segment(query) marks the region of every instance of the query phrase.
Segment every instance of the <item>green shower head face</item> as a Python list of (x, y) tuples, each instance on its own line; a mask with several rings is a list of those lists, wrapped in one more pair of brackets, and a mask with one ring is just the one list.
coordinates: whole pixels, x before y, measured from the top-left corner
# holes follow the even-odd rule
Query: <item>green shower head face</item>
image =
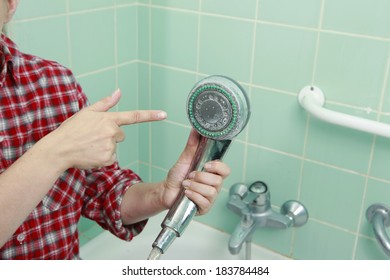
[(216, 140), (232, 139), (239, 133), (240, 133), (247, 123), (250, 113), (248, 99), (243, 89), (234, 81), (229, 78), (221, 76), (210, 76), (197, 83), (191, 91), (188, 97), (187, 104), (187, 114), (191, 124), (201, 135)]

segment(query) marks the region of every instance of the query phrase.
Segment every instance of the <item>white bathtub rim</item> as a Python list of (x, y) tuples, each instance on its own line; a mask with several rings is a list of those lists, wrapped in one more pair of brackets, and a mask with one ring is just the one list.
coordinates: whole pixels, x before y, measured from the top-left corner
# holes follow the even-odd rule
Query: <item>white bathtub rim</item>
[[(216, 260), (228, 259), (239, 260), (245, 259), (245, 243), (238, 255), (233, 255), (228, 252), (228, 242), (230, 235), (222, 231), (200, 222), (193, 220), (181, 237), (176, 239), (166, 253), (162, 255), (161, 259), (173, 260), (174, 259), (193, 259)], [(103, 232), (85, 244), (80, 249), (80, 255), (82, 259), (130, 259), (137, 260), (146, 259), (152, 247), (152, 243), (161, 229), (160, 224), (165, 215), (161, 214), (150, 219), (143, 231), (130, 242), (124, 241), (116, 237), (107, 231)], [(252, 260), (260, 259), (275, 260), (288, 260), (290, 258), (254, 243), (251, 246)], [(206, 244), (204, 241), (208, 236), (213, 241)], [(193, 236), (204, 236), (201, 238), (193, 238)], [(203, 254), (207, 251), (207, 257)], [(206, 233), (210, 235), (205, 236)]]

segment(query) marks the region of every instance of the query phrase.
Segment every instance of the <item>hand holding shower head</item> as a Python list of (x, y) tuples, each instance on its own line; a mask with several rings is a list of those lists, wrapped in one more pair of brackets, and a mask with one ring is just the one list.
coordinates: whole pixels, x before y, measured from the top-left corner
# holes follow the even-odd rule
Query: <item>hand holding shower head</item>
[[(229, 78), (222, 76), (209, 76), (198, 82), (190, 92), (187, 101), (187, 113), (190, 123), (197, 131), (202, 136), (188, 173), (202, 170), (205, 163), (213, 160), (222, 159), (233, 138), (239, 134), (245, 127), (249, 119), (250, 113), (249, 102), (245, 92), (238, 83)], [(162, 230), (156, 239), (153, 244), (153, 249), (148, 259), (158, 259), (161, 253), (165, 253), (176, 237), (180, 237), (185, 229), (197, 212), (197, 206), (184, 195), (184, 191), (181, 191), (162, 223)]]

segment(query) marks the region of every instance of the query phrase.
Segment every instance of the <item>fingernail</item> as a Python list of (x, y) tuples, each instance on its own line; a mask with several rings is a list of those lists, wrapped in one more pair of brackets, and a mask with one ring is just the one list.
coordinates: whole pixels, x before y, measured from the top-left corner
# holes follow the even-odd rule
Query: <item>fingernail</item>
[(190, 185), (190, 181), (188, 180), (184, 180), (182, 183), (182, 185), (184, 188), (188, 188)]
[(188, 176), (189, 179), (194, 179), (196, 172), (194, 171), (192, 171)]
[(212, 164), (208, 162), (208, 164), (207, 162), (204, 166), (205, 169), (210, 169), (212, 166)]
[(190, 197), (193, 193), (193, 191), (191, 191), (187, 189), (186, 188), (185, 193), (186, 195), (190, 195)]
[(112, 93), (112, 97), (114, 97), (120, 93), (120, 89), (119, 88), (117, 89)]
[(160, 119), (165, 119), (167, 117), (167, 113), (163, 111), (162, 111), (158, 113), (157, 114), (157, 118)]

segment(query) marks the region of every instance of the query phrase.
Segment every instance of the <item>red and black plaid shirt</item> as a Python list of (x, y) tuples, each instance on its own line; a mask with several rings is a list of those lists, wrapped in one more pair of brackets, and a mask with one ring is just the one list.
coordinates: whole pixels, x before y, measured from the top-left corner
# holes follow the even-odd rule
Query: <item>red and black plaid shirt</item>
[[(124, 226), (121, 221), (120, 212), (120, 205), (124, 192), (130, 186), (141, 179), (130, 170), (123, 170), (116, 164), (106, 168), (90, 170), (69, 169), (58, 179), (47, 194), (8, 241), (0, 249), (0, 259), (78, 259), (79, 245), (77, 229), (77, 224), (81, 215), (93, 220), (120, 238), (130, 240), (143, 229), (145, 221), (129, 226)], [(2, 35), (0, 42), (0, 174), (11, 165), (41, 138), (58, 127), (61, 123), (84, 107), (88, 105), (87, 99), (70, 71), (57, 63), (22, 53), (17, 48), (11, 40)]]

